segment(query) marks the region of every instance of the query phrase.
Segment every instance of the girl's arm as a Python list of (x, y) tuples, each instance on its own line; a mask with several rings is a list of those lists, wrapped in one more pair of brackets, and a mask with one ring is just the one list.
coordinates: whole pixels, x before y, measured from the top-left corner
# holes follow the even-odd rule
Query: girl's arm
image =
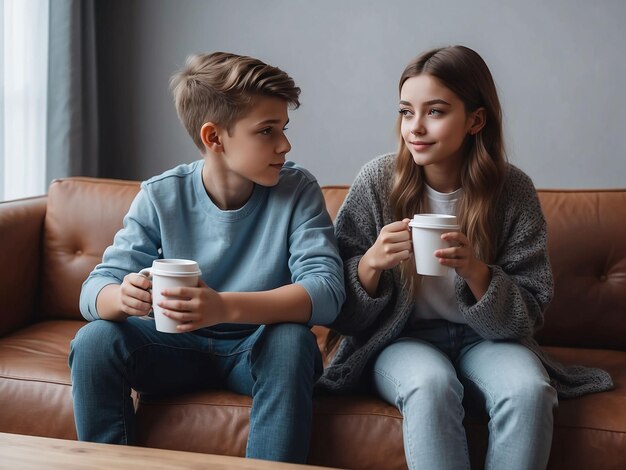
[(547, 250), (547, 228), (535, 189), (530, 179), (519, 170), (512, 168), (506, 190), (501, 199), (498, 218), (500, 239), (495, 263), (488, 266), (490, 274), (490, 281), (485, 293), (477, 300), (467, 283), (461, 278), (456, 278), (456, 292), (462, 314), (468, 322), (481, 336), (491, 339), (517, 339), (529, 337), (543, 324), (543, 314), (553, 296), (553, 278)]
[(395, 267), (407, 259), (411, 256), (411, 237), (408, 228), (409, 219), (404, 219), (403, 221), (390, 223), (382, 228), (375, 242), (365, 253), (361, 258), (358, 264), (357, 274), (363, 289), (367, 292), (370, 297), (376, 297), (381, 276), (384, 271)]
[(330, 327), (344, 335), (355, 335), (364, 330), (374, 322), (392, 299), (394, 290), (394, 282), (391, 270), (383, 270), (371, 267), (366, 254), (375, 243), (386, 222), (383, 214), (381, 198), (385, 196), (375, 189), (376, 173), (368, 171), (370, 166), (366, 166), (356, 178), (337, 216), (335, 227), (340, 253), (344, 263), (344, 272), (346, 287), (346, 300), (339, 315)]

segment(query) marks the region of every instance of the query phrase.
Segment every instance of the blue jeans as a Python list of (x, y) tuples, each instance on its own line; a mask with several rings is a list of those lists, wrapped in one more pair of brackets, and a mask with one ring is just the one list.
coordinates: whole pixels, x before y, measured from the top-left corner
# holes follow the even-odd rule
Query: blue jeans
[(489, 438), (485, 469), (534, 470), (545, 468), (550, 454), (553, 425), (553, 409), (557, 404), (557, 395), (541, 362), (533, 352), (516, 342), (483, 340), (468, 326), (440, 320), (422, 321), (420, 327), (385, 348), (374, 362), (373, 383), (379, 394), (402, 412), (404, 448), (409, 469), (470, 469), (467, 443), (463, 422), (465, 411), (464, 404), (470, 410), (486, 410), (489, 417)]
[(135, 440), (135, 420), (131, 388), (142, 394), (161, 395), (205, 388), (224, 388), (253, 397), (246, 457), (304, 464), (308, 455), (312, 422), (312, 399), (313, 387), (322, 370), (321, 356), (313, 333), (305, 325), (289, 323), (261, 326), (255, 330), (224, 337), (204, 336), (200, 333), (169, 334), (156, 331), (153, 321), (133, 317), (124, 322), (93, 321), (81, 328), (72, 342), (69, 360), (71, 371), (75, 421), (79, 440), (104, 443), (133, 444)]

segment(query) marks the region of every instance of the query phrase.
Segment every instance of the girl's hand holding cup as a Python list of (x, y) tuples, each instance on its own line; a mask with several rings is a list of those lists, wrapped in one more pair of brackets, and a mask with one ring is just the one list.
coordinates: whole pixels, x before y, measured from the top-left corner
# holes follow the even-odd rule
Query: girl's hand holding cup
[(394, 222), (387, 225), (382, 228), (374, 244), (364, 255), (367, 264), (370, 268), (382, 271), (393, 268), (402, 262), (410, 258), (412, 250), (411, 235), (408, 228), (409, 218), (400, 221)]

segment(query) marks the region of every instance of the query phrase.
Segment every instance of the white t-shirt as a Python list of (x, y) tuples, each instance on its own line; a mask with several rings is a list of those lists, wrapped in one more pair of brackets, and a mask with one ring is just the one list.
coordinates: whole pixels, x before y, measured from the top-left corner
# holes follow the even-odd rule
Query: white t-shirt
[[(455, 295), (454, 280), (456, 273), (454, 269), (450, 269), (446, 276), (421, 276), (421, 283), (416, 296), (415, 307), (410, 323), (417, 320), (432, 319), (444, 319), (456, 323), (466, 323), (458, 307)], [(461, 188), (451, 193), (441, 193), (426, 185), (426, 199), (423, 209), (423, 213), (431, 213), (455, 215), (457, 203), (462, 193)]]

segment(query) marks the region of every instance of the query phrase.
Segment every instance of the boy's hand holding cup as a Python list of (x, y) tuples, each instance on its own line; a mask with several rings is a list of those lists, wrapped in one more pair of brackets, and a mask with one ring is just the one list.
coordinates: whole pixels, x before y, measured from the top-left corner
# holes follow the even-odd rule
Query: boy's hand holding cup
[(201, 272), (198, 266), (197, 262), (191, 260), (177, 259), (158, 259), (153, 262), (153, 266), (142, 270), (138, 273), (152, 279), (152, 306), (157, 330), (162, 332), (173, 333), (177, 333), (181, 332), (177, 328), (180, 322), (168, 317), (163, 314), (163, 309), (158, 305), (164, 298), (161, 292), (167, 289), (182, 287), (197, 287), (199, 284), (199, 278)]

